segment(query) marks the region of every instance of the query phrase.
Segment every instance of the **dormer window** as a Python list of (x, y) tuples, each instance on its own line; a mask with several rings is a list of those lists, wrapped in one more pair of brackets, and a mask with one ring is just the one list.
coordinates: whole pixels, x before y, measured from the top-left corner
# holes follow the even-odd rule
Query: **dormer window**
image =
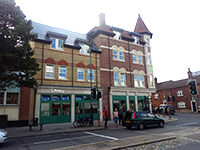
[(139, 44), (139, 38), (135, 36), (131, 36), (135, 39), (133, 42), (135, 44)]
[(84, 54), (89, 55), (89, 46), (85, 44), (80, 44), (81, 48), (80, 50), (80, 54)]
[(54, 49), (62, 49), (63, 47), (63, 40), (54, 38), (51, 38), (52, 43), (51, 44), (51, 48)]
[(112, 31), (116, 34), (115, 35), (113, 38), (119, 40), (121, 39), (121, 32), (116, 31)]

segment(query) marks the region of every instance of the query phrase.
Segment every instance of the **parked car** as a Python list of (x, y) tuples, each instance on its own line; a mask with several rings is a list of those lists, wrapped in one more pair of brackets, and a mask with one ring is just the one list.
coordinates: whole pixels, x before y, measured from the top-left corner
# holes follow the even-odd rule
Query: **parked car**
[(2, 129), (0, 129), (0, 143), (6, 143), (7, 141), (7, 135), (8, 137), (7, 131), (6, 131)]
[(127, 129), (131, 129), (133, 127), (140, 128), (138, 129), (142, 130), (147, 127), (157, 126), (162, 127), (164, 127), (165, 123), (165, 121), (161, 118), (158, 117), (151, 113), (147, 112), (133, 112), (130, 111), (126, 112), (126, 113), (124, 117), (124, 125), (125, 125)]

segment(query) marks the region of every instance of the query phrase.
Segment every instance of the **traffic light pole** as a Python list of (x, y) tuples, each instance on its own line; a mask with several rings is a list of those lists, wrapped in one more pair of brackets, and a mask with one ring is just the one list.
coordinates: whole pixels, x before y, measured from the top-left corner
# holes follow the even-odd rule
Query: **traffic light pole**
[[(91, 49), (89, 45), (90, 60), (90, 87), (92, 90), (92, 70), (91, 57)], [(92, 125), (93, 127), (93, 111), (92, 100), (92, 96), (90, 96), (91, 102), (91, 113)]]

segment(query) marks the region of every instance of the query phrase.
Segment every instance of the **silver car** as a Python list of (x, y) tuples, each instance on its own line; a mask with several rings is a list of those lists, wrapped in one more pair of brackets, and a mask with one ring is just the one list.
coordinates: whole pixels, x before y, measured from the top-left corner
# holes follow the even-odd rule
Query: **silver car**
[(8, 137), (7, 131), (6, 131), (2, 129), (0, 129), (0, 143), (6, 143), (7, 141), (7, 135)]

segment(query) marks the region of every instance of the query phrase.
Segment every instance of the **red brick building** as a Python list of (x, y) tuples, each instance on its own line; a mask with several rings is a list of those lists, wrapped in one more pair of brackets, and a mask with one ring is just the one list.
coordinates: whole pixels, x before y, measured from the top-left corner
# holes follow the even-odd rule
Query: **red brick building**
[(97, 45), (102, 51), (100, 58), (100, 78), (103, 95), (102, 99), (101, 108), (107, 106), (110, 113), (110, 117), (112, 118), (114, 108), (118, 108), (122, 106), (126, 111), (130, 108), (133, 110), (142, 110), (147, 104), (151, 110), (151, 102), (150, 98), (152, 93), (156, 91), (154, 82), (152, 61), (151, 54), (150, 40), (152, 37), (152, 33), (148, 29), (140, 16), (138, 17), (134, 32), (130, 32), (123, 29), (112, 26), (106, 25), (105, 20), (105, 14), (101, 13), (99, 16), (99, 25), (90, 30), (87, 35), (93, 39)]
[[(155, 94), (152, 94), (152, 98), (151, 96), (152, 101), (152, 105), (159, 106), (157, 105), (164, 104), (168, 104), (173, 105), (176, 110), (176, 112), (197, 112), (198, 110), (199, 103), (198, 96), (196, 95), (193, 96), (193, 98), (191, 97), (190, 92), (189, 83), (190, 79), (194, 79), (197, 81), (197, 85), (198, 89), (200, 89), (200, 77), (199, 75), (197, 76), (193, 76), (193, 77), (189, 79), (185, 79), (176, 81), (172, 81), (172, 80), (164, 82), (158, 83), (156, 82), (156, 86), (157, 90)], [(157, 79), (155, 79), (156, 80), (157, 82)], [(198, 91), (200, 92), (199, 90)]]

